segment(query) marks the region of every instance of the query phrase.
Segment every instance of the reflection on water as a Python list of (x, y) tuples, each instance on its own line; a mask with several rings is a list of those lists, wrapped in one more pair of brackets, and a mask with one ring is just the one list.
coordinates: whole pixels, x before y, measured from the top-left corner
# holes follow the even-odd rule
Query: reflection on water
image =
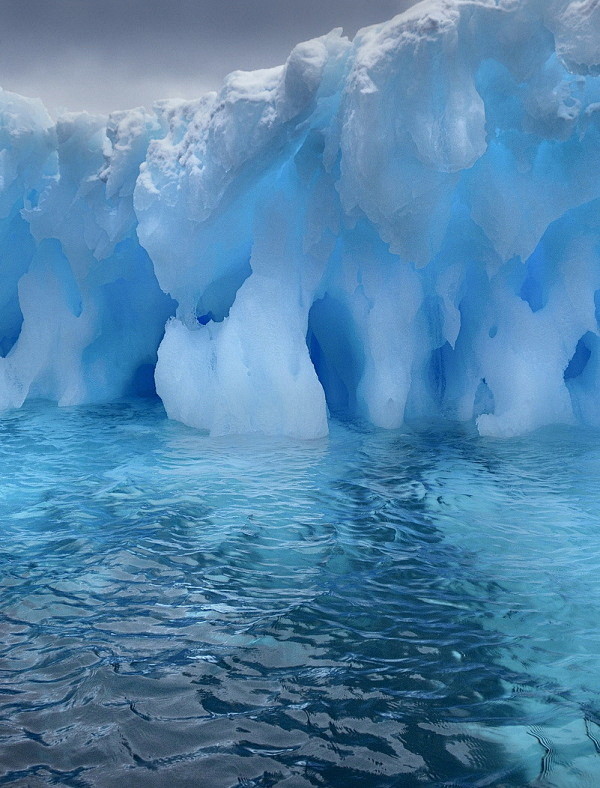
[(600, 786), (600, 539), (598, 535), (600, 488), (600, 435), (562, 428), (511, 441), (487, 441), (467, 432), (382, 432), (354, 424), (333, 423), (330, 439), (312, 443), (253, 438), (211, 439), (165, 419), (158, 402), (59, 410), (40, 403), (0, 419), (0, 588), (0, 783), (28, 786), (287, 786), (558, 786)]

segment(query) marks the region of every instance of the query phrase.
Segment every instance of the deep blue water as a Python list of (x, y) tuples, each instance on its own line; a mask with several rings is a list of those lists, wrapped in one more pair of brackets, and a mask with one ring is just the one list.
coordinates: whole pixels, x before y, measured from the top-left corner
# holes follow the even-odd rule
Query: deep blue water
[(141, 402), (62, 410), (40, 402), (0, 418), (0, 783), (17, 785), (266, 787), (339, 786), (599, 786), (600, 776), (600, 433), (562, 428), (508, 441), (485, 440), (468, 431), (388, 432), (334, 421), (329, 439), (310, 443), (254, 438), (211, 439), (166, 419), (159, 403)]

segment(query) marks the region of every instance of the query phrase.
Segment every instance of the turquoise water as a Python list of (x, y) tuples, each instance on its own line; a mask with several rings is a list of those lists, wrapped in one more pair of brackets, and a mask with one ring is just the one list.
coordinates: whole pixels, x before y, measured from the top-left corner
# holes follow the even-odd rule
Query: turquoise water
[(27, 786), (286, 786), (587, 786), (600, 786), (600, 433), (560, 428), (509, 441), (484, 440), (467, 431), (389, 432), (334, 421), (330, 439), (310, 443), (252, 438), (211, 439), (166, 419), (159, 403), (141, 402), (61, 410), (39, 402), (0, 419), (0, 783)]

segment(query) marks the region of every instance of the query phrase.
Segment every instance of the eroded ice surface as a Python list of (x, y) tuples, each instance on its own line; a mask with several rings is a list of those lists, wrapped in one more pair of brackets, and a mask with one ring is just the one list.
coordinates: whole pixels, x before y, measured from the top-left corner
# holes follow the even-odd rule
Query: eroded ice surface
[(600, 13), (598, 3), (582, 0), (427, 0), (388, 22), (360, 31), (352, 43), (338, 31), (296, 47), (283, 67), (250, 73), (233, 72), (219, 91), (190, 102), (172, 101), (110, 116), (67, 115), (54, 124), (38, 102), (0, 93), (0, 407), (18, 407), (28, 398), (43, 397), (65, 404), (105, 401), (154, 389), (154, 383), (170, 417), (217, 434), (259, 432), (312, 438), (327, 433), (327, 411), (348, 413), (387, 428), (434, 418), (475, 420), (482, 435), (509, 436), (554, 423), (600, 424), (600, 177)]

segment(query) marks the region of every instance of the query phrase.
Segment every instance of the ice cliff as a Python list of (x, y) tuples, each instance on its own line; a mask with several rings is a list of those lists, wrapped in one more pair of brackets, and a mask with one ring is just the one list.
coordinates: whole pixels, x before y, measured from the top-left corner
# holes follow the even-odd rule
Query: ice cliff
[(53, 123), (40, 102), (0, 91), (0, 408), (12, 408), (35, 396), (74, 405), (157, 391), (170, 417), (217, 434), (259, 432), (312, 438), (327, 433), (327, 412), (354, 414), (384, 428), (439, 418), (476, 421), (480, 433), (505, 437), (556, 422), (600, 425), (600, 1), (591, 0), (427, 0), (388, 22), (360, 31), (352, 43), (338, 31), (296, 47), (283, 67), (228, 76), (221, 90), (193, 102), (169, 101), (104, 118), (70, 113)]

